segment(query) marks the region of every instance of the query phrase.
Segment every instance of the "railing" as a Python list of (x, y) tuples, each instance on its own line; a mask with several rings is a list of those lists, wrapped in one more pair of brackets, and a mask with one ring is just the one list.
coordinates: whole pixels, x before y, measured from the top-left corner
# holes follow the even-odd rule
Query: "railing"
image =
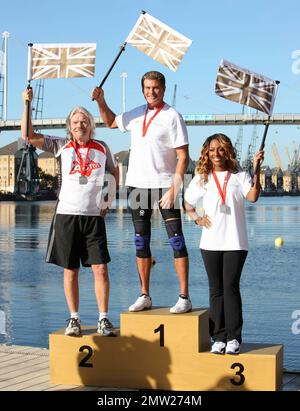
[[(186, 114), (182, 116), (187, 126), (196, 126), (229, 125), (239, 125), (264, 124), (267, 120), (267, 116), (262, 114), (245, 115), (241, 114), (216, 114), (212, 115), (206, 114)], [(270, 119), (270, 124), (279, 125), (300, 125), (300, 114), (274, 114)], [(41, 129), (62, 129), (66, 127), (66, 119), (39, 119), (33, 121), (34, 128)], [(21, 120), (17, 119), (18, 120), (5, 120), (7, 121), (0, 120), (0, 131), (7, 131), (20, 130), (21, 124)], [(106, 127), (100, 117), (95, 117), (96, 127)]]

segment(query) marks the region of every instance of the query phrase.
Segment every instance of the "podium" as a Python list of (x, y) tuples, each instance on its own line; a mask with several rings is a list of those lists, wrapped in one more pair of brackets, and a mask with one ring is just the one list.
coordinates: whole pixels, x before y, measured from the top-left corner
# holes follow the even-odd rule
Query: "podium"
[(65, 336), (63, 328), (49, 335), (50, 357), (50, 381), (55, 384), (71, 384), (127, 388), (195, 391), (216, 390), (232, 390), (236, 391), (251, 390), (264, 390), (273, 391), (279, 389), (282, 381), (283, 367), (283, 345), (242, 344), (240, 355), (217, 355), (209, 352), (211, 344), (208, 329), (208, 309), (193, 309), (190, 313), (180, 314), (171, 314), (168, 308), (160, 308), (139, 312), (123, 312), (120, 316), (120, 329), (117, 333), (117, 337), (104, 337), (96, 333), (96, 326), (92, 327), (88, 326), (82, 327), (82, 336), (78, 337)]

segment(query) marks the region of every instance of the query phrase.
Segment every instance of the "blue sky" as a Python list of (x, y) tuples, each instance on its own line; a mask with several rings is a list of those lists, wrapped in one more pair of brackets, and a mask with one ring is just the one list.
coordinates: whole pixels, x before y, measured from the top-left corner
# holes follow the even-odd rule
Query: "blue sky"
[[(122, 111), (122, 84), (121, 73), (126, 72), (128, 76), (126, 82), (126, 109), (145, 103), (140, 88), (140, 79), (143, 73), (149, 70), (158, 70), (164, 73), (167, 79), (166, 101), (171, 103), (175, 84), (177, 84), (176, 109), (183, 114), (210, 114), (241, 113), (242, 106), (214, 95), (215, 80), (220, 60), (224, 58), (238, 65), (281, 81), (273, 113), (299, 113), (300, 91), (300, 32), (299, 28), (300, 0), (255, 0), (245, 3), (235, 0), (213, 0), (209, 2), (200, 0), (116, 0), (109, 2), (100, 0), (80, 1), (76, 0), (70, 1), (11, 0), (2, 4), (0, 16), (0, 32), (10, 31), (8, 58), (9, 69), (8, 88), (8, 119), (20, 118), (22, 110), (21, 92), (26, 86), (27, 54), (27, 43), (68, 43), (97, 42), (96, 77), (92, 79), (45, 80), (45, 88), (43, 118), (64, 118), (74, 105), (82, 105), (98, 116), (96, 103), (90, 101), (89, 94), (91, 89), (100, 82), (139, 16), (142, 9), (194, 41), (176, 73), (174, 73), (134, 48), (128, 45), (104, 86), (107, 101), (116, 114)], [(265, 164), (275, 165), (270, 147), (274, 141), (280, 153), (282, 162), (286, 166), (285, 146), (293, 153), (293, 141), (300, 145), (300, 129), (295, 126), (271, 126), (268, 133)], [(206, 127), (189, 127), (191, 158), (196, 159), (204, 139), (215, 132), (224, 132), (235, 142), (239, 128), (230, 126)], [(97, 137), (106, 141), (115, 152), (129, 148), (129, 134), (123, 134), (116, 130), (97, 129)], [(0, 137), (0, 146), (10, 143), (19, 136), (17, 132), (1, 132)], [(252, 135), (252, 126), (244, 126), (243, 158)], [(257, 127), (260, 142), (264, 127)], [(54, 130), (52, 134), (63, 135), (63, 131)]]

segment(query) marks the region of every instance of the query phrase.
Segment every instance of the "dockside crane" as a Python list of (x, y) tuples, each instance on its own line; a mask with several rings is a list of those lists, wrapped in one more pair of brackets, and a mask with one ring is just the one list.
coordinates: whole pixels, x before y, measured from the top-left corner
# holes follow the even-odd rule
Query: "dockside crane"
[(274, 142), (271, 146), (273, 154), (275, 160), (276, 172), (276, 184), (277, 192), (283, 192), (283, 175), (281, 158), (280, 157), (275, 143)]
[[(243, 125), (239, 125), (236, 142), (235, 143), (234, 148), (236, 153), (236, 157), (239, 164), (241, 161), (242, 150), (243, 138)], [(244, 114), (245, 106), (243, 104), (242, 109), (242, 117)]]
[(275, 165), (277, 169), (281, 169), (282, 171), (282, 164), (277, 148), (275, 143), (274, 142), (271, 146), (271, 147), (275, 162)]
[[(30, 144), (26, 144), (22, 143), (20, 149), (22, 152), (21, 160), (19, 166), (17, 176), (17, 190), (18, 194), (22, 194), (27, 196), (36, 194), (39, 190), (39, 172), (38, 170), (36, 148)], [(37, 84), (35, 89), (34, 94), (32, 105), (32, 119), (42, 119), (43, 113), (44, 85), (44, 80), (40, 79)]]
[(300, 170), (299, 156), (300, 144), (298, 148), (294, 140), (293, 143), (293, 148), (294, 148), (292, 161), (291, 164), (291, 179), (292, 191), (293, 193), (297, 193), (299, 188), (298, 179), (298, 174)]
[[(257, 130), (257, 126), (258, 125), (254, 124), (252, 132), (252, 134), (250, 142), (248, 146), (246, 157), (244, 162), (243, 163), (243, 169), (249, 172), (250, 175), (253, 175), (253, 160), (256, 150), (256, 142), (258, 138)], [(256, 111), (256, 115), (258, 113), (257, 109)]]
[(292, 164), (292, 162), (289, 151), (287, 147), (285, 147), (285, 152), (287, 157), (288, 163), (288, 168), (290, 168)]
[(293, 152), (292, 167), (298, 169), (299, 169), (299, 156), (300, 144), (298, 148), (295, 141), (293, 141), (293, 148), (294, 148)]

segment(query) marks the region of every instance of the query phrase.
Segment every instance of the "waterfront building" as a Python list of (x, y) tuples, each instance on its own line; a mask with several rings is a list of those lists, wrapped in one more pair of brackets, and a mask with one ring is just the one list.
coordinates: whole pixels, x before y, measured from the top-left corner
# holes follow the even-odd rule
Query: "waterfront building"
[(45, 152), (43, 152), (39, 154), (38, 159), (38, 167), (45, 173), (54, 177), (58, 175), (58, 163), (53, 153)]

